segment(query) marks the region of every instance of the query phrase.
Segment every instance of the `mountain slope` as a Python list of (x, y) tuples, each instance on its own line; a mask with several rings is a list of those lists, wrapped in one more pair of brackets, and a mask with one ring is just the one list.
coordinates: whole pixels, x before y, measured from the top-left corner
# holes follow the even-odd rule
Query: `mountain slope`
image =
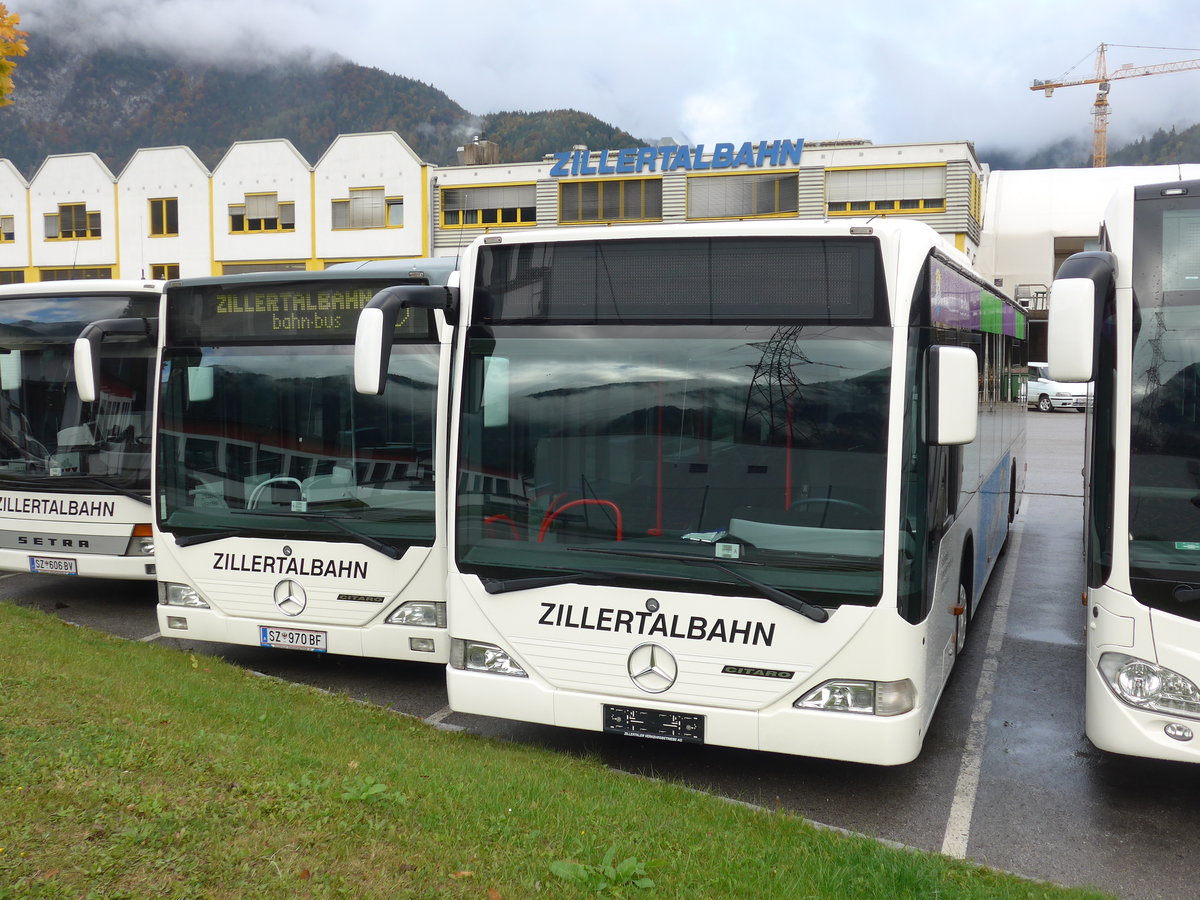
[(313, 57), (268, 66), (240, 68), (202, 64), (143, 49), (102, 49), (82, 54), (41, 35), (30, 34), (28, 55), (19, 62), (13, 106), (0, 108), (0, 158), (8, 158), (29, 178), (47, 155), (93, 151), (117, 174), (137, 148), (182, 144), (190, 147), (208, 167), (214, 167), (232, 142), (285, 137), (313, 164), (338, 134), (395, 130), (426, 161), (444, 165), (456, 162), (456, 148), (480, 132), (501, 144), (501, 161), (529, 161), (580, 142), (612, 147), (638, 144), (637, 139), (584, 113), (572, 111), (497, 113), (478, 118), (440, 91), (422, 82), (335, 59)]

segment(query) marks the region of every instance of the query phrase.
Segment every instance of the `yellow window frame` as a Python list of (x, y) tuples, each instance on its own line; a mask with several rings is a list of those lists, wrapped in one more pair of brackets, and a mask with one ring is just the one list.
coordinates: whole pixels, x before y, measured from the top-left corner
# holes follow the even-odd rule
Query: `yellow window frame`
[(162, 263), (150, 265), (152, 280), (171, 280), (180, 278), (180, 264), (176, 263)]
[(773, 170), (769, 172), (758, 172), (743, 174), (710, 173), (689, 175), (687, 180), (706, 178), (738, 178), (749, 177), (762, 179), (754, 182), (753, 193), (754, 200), (757, 201), (759, 186), (766, 181), (762, 176), (769, 175), (796, 177), (797, 194), (795, 200), (797, 208), (793, 210), (780, 211), (780, 187), (782, 180), (777, 178), (771, 182), (774, 194), (774, 212), (766, 213), (749, 212), (745, 213), (734, 213), (722, 216), (692, 216), (690, 206), (690, 195), (687, 215), (688, 221), (714, 221), (777, 218), (796, 218), (799, 214), (798, 188), (799, 184), (799, 169), (794, 170)]
[[(101, 216), (100, 211), (88, 210), (85, 203), (71, 203), (69, 204), (58, 204), (57, 212), (44, 214), (46, 219), (52, 218), (56, 220), (57, 235), (53, 237), (45, 237), (49, 241), (82, 240), (93, 240), (102, 237)], [(69, 210), (73, 225), (78, 226), (81, 212), (83, 226), (70, 228), (71, 234), (65, 234), (63, 227), (64, 212)]]
[[(163, 198), (152, 198), (148, 199), (150, 228), (149, 237), (178, 237), (178, 197), (165, 197)], [(170, 204), (174, 204), (175, 231), (170, 230), (169, 223), (171, 217), (169, 214)], [(155, 230), (156, 210), (158, 219), (161, 224), (160, 230)]]
[[(643, 177), (637, 178), (576, 180), (559, 183), (559, 223), (564, 224), (603, 224), (607, 223), (656, 222), (662, 221), (662, 212), (661, 177)], [(564, 199), (566, 191), (575, 190), (577, 194), (575, 208), (581, 210), (584, 186), (597, 185), (597, 219), (567, 218), (564, 214)], [(649, 182), (659, 184), (658, 216), (646, 216), (646, 186)], [(629, 201), (626, 197), (626, 187), (636, 184), (640, 187), (640, 195), (636, 201), (639, 207), (637, 216), (626, 214)], [(618, 215), (614, 217), (604, 215), (606, 202), (605, 194), (614, 188), (619, 192), (616, 201)]]
[[(228, 205), (229, 230), (230, 234), (290, 233), (295, 232), (295, 201), (279, 201), (277, 192), (253, 192), (245, 195), (245, 200), (241, 203), (232, 203)], [(267, 218), (251, 220), (246, 214), (247, 202), (251, 197), (271, 197), (276, 197), (277, 214), (274, 218), (276, 225), (272, 227), (259, 226), (254, 228), (250, 226), (251, 221), (266, 222)], [(283, 213), (286, 208), (291, 211), (291, 224), (286, 226), (282, 224), (284, 219)], [(234, 212), (240, 208), (240, 217), (243, 223), (241, 228), (235, 227), (235, 219), (239, 214)]]
[[(536, 213), (536, 184), (532, 182), (515, 182), (511, 183), (469, 184), (443, 186), (440, 190), (439, 205), (440, 227), (450, 229), (467, 229), (519, 226), (533, 226), (537, 224)], [(534, 189), (534, 204), (530, 207), (482, 207), (470, 209), (460, 208), (448, 212), (459, 217), (459, 221), (453, 221), (447, 217), (446, 196), (449, 192), (483, 189), (491, 187), (530, 187)], [(515, 213), (514, 218), (505, 218), (504, 211), (511, 208)], [(526, 218), (524, 212), (526, 208), (533, 209), (533, 219)], [(495, 214), (494, 219), (488, 219), (491, 213)], [(474, 221), (464, 221), (470, 217)]]

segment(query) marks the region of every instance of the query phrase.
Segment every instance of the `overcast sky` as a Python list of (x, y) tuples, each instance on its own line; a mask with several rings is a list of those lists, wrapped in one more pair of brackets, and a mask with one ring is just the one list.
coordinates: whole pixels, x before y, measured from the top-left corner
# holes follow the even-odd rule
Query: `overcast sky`
[[(735, 0), (655, 0), (643, 4), (509, 0), (4, 0), (27, 30), (77, 36), (89, 42), (150, 42), (215, 58), (316, 49), (434, 85), (472, 113), (569, 108), (585, 111), (644, 140), (670, 137), (692, 144), (751, 140), (865, 138), (880, 143), (968, 139), (985, 148), (1032, 149), (1069, 136), (1091, 143), (1094, 85), (1060, 88), (1051, 99), (1029, 89), (1032, 79), (1091, 78), (1095, 70), (1095, 49), (1102, 41), (1110, 45), (1107, 69), (1200, 59), (1200, 4), (1193, 0), (958, 0), (954, 2), (800, 0), (752, 3)], [(1111, 82), (1109, 136), (1117, 144), (1160, 127), (1200, 123), (1200, 69)]]

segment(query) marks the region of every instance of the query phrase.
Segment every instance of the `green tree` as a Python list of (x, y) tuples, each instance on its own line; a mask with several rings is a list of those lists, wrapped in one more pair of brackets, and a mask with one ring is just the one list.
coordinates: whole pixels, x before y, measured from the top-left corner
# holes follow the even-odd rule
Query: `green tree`
[(16, 66), (14, 58), (24, 56), (27, 51), (26, 33), (17, 29), (20, 19), (19, 15), (9, 12), (4, 3), (0, 1), (0, 106), (8, 105), (12, 102), (9, 98), (13, 88), (12, 73)]

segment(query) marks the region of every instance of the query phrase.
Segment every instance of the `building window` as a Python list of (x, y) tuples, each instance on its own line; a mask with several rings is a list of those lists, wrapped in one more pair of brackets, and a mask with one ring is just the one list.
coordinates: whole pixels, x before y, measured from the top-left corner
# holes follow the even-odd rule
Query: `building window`
[(827, 209), (830, 214), (855, 215), (889, 213), (925, 213), (945, 211), (945, 166), (940, 164), (925, 166), (889, 166), (848, 169), (829, 169), (826, 174), (826, 195)]
[(87, 210), (85, 204), (59, 204), (57, 213), (44, 215), (46, 240), (101, 238), (101, 212)]
[(395, 227), (404, 227), (404, 203), (402, 197), (386, 197), (383, 188), (350, 189), (348, 199), (336, 199), (332, 201), (332, 229), (343, 229)]
[(25, 279), (25, 275), (23, 270), (0, 270), (0, 284), (11, 284), (24, 283)]
[(150, 236), (178, 236), (179, 231), (178, 222), (178, 198), (159, 198), (150, 200)]
[(245, 202), (232, 204), (228, 206), (230, 231), (236, 233), (290, 232), (295, 230), (295, 202), (279, 202), (277, 192), (249, 194), (245, 195)]
[(443, 227), (483, 227), (501, 225), (536, 225), (536, 187), (531, 184), (487, 187), (459, 188), (446, 188), (441, 191), (441, 217)]
[(560, 184), (560, 223), (579, 223), (662, 220), (662, 181), (656, 178), (572, 182)]
[(167, 280), (178, 279), (180, 276), (180, 264), (151, 264), (151, 278), (154, 280)]
[(89, 267), (85, 268), (71, 268), (41, 269), (38, 275), (41, 281), (49, 281), (87, 279), (112, 279), (112, 269), (108, 267)]
[(5, 243), (14, 242), (15, 238), (15, 216), (0, 216), (0, 243)]
[(754, 216), (795, 215), (798, 210), (798, 173), (784, 174), (725, 175), (721, 176), (693, 176), (688, 178), (688, 217), (693, 219), (738, 218)]

